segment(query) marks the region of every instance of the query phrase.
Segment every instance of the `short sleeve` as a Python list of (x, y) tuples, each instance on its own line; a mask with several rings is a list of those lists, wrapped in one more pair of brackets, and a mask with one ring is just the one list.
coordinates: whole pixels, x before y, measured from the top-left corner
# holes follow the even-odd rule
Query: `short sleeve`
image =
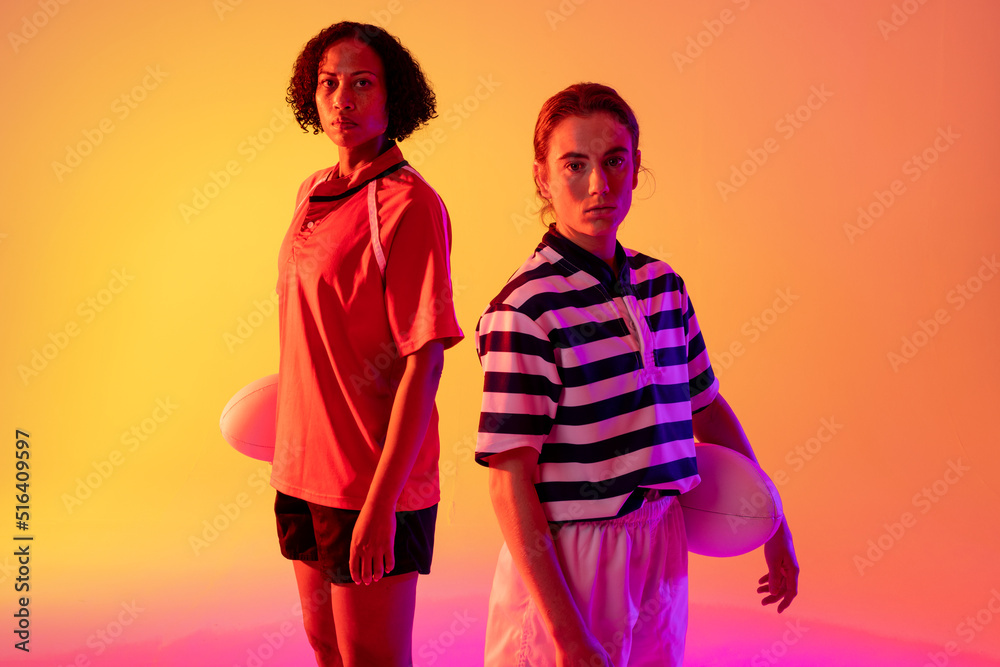
[(502, 304), (490, 307), (480, 320), (477, 330), (477, 350), (485, 373), (482, 406), (477, 441), (476, 462), (488, 466), (487, 459), (494, 454), (526, 446), (541, 452), (542, 446), (553, 426), (562, 389), (553, 345), (538, 325), (529, 316)]
[(690, 397), (693, 414), (707, 407), (715, 399), (719, 392), (719, 382), (714, 373), (700, 327), (692, 304), (685, 288), (682, 284), (682, 302), (684, 325), (687, 347), (687, 360)]
[(449, 258), (450, 222), (442, 202), (432, 192), (420, 198), (410, 201), (401, 213), (386, 260), (385, 289), (388, 320), (395, 341), (402, 357), (414, 353), (430, 341), (441, 340), (446, 349), (460, 342), (463, 336), (455, 315)]

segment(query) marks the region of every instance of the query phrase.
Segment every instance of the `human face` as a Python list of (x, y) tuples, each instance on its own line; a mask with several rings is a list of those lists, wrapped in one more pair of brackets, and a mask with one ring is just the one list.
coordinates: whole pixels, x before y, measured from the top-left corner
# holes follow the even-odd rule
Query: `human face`
[(324, 133), (339, 147), (343, 163), (346, 153), (348, 158), (355, 157), (354, 162), (373, 158), (378, 155), (385, 142), (384, 136), (387, 126), (386, 91), (382, 61), (372, 48), (352, 38), (339, 40), (327, 48), (319, 64), (319, 73), (315, 100)]
[(617, 229), (630, 209), (633, 190), (636, 186), (640, 155), (634, 148), (628, 128), (607, 112), (599, 112), (586, 117), (570, 116), (562, 120), (552, 132), (545, 164), (534, 163), (535, 176), (542, 196), (551, 201), (556, 217), (556, 228), (561, 234), (581, 247), (610, 262), (614, 256)]

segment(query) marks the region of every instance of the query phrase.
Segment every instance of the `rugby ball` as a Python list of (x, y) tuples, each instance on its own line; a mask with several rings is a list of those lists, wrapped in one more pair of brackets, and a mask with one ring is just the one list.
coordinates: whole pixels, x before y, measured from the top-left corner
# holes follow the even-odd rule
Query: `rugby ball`
[(225, 440), (235, 449), (243, 454), (262, 461), (272, 462), (276, 438), (276, 419), (278, 374), (273, 374), (250, 383), (237, 392), (229, 401), (223, 410), (220, 420), (220, 429)]
[(729, 557), (745, 554), (758, 548), (774, 535), (782, 521), (783, 511), (780, 497), (774, 484), (759, 466), (747, 457), (727, 447), (706, 443), (696, 443), (697, 465), (701, 480), (697, 486), (678, 497), (683, 510), (689, 551), (697, 554), (718, 557)]

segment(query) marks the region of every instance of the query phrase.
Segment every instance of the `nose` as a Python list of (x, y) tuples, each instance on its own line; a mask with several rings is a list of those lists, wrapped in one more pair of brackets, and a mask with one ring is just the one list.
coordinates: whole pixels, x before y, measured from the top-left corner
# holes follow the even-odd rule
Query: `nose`
[(333, 102), (335, 107), (339, 109), (353, 109), (353, 100), (350, 93), (350, 86), (346, 85), (339, 85), (333, 95)]
[(604, 195), (609, 191), (608, 182), (605, 174), (603, 170), (600, 166), (595, 166), (591, 172), (589, 182), (589, 195)]

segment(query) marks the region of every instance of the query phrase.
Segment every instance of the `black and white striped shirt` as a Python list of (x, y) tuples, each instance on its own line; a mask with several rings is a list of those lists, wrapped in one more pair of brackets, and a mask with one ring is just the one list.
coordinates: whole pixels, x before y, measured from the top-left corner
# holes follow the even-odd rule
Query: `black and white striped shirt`
[(666, 263), (618, 246), (616, 264), (622, 268), (617, 278), (605, 262), (551, 230), (485, 311), (477, 327), (477, 348), (486, 376), (475, 460), (486, 466), (492, 454), (527, 446), (539, 451), (535, 488), (549, 521), (591, 520), (618, 517), (640, 506), (643, 489), (656, 488), (677, 494), (698, 484), (691, 416), (714, 401), (719, 389), (684, 282)]

